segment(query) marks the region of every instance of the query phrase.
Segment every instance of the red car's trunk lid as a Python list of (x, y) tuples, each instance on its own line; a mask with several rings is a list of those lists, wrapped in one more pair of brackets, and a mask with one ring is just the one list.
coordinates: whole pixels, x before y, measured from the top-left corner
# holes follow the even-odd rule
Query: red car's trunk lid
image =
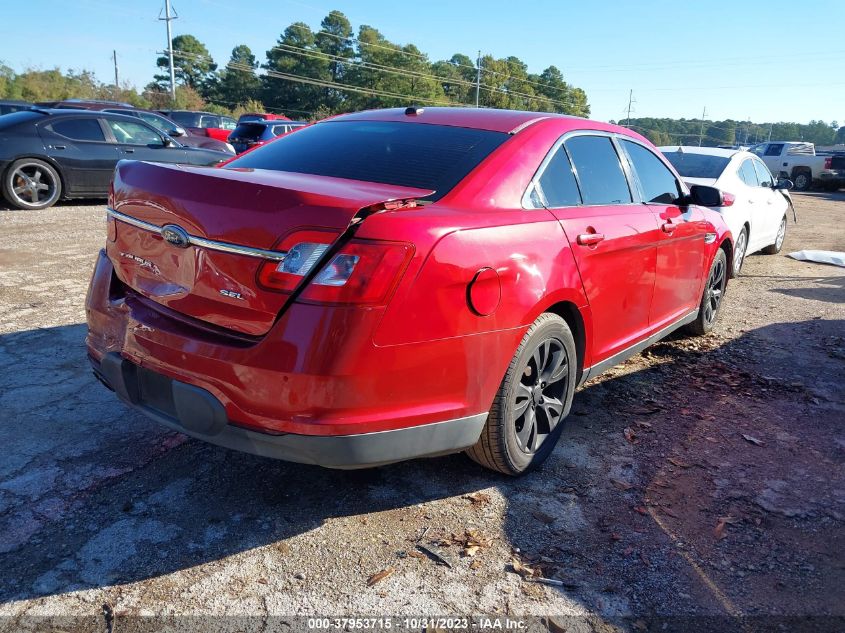
[[(106, 248), (119, 279), (143, 296), (180, 313), (238, 332), (257, 336), (268, 332), (288, 295), (264, 289), (256, 283), (257, 268), (269, 258), (224, 250), (229, 245), (271, 252), (280, 239), (297, 230), (324, 229), (339, 235), (360, 209), (392, 200), (413, 199), (431, 195), (431, 191), (397, 186), (285, 172), (220, 169), (122, 161), (115, 172), (113, 202), (117, 238)], [(191, 239), (212, 240), (214, 244), (181, 247), (164, 239), (158, 229), (166, 225), (180, 227)]]

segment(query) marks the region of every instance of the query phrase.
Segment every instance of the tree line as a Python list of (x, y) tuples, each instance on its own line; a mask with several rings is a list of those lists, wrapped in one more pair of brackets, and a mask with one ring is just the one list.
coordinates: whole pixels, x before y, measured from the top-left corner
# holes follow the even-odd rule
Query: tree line
[[(202, 41), (188, 34), (175, 37), (172, 44), (175, 75), (181, 89), (176, 99), (188, 100), (198, 96), (205, 101), (231, 108), (253, 104), (301, 118), (318, 118), (332, 114), (363, 109), (410, 105), (475, 105), (477, 70), (475, 61), (465, 54), (457, 53), (447, 60), (431, 62), (426, 54), (414, 44), (401, 45), (390, 41), (374, 27), (363, 24), (355, 34), (347, 17), (339, 11), (332, 11), (322, 21), (318, 32), (301, 22), (292, 23), (282, 32), (275, 45), (268, 50), (262, 64), (247, 45), (234, 46), (228, 63), (219, 67)], [(550, 66), (538, 74), (529, 72), (525, 63), (514, 56), (501, 59), (486, 54), (480, 60), (482, 71), (477, 98), (479, 106), (565, 113), (588, 117), (590, 110), (585, 91), (567, 83), (558, 67)], [(155, 61), (160, 72), (146, 88), (146, 97), (157, 103), (169, 100), (169, 59), (163, 55)]]
[(837, 121), (827, 122), (819, 120), (812, 120), (807, 124), (788, 122), (757, 123), (728, 119), (720, 121), (703, 121), (699, 119), (641, 118), (622, 119), (619, 124), (629, 127), (642, 134), (656, 145), (698, 145), (701, 137), (701, 146), (738, 145), (751, 145), (769, 140), (805, 141), (824, 146), (839, 143), (845, 143), (845, 126), (840, 127)]

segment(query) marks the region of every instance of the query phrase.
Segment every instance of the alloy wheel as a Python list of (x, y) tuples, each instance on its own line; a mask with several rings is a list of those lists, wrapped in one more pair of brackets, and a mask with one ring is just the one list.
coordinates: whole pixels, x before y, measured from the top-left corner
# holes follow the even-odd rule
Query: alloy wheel
[(786, 218), (784, 217), (781, 222), (778, 231), (776, 239), (775, 246), (776, 250), (780, 250), (783, 244), (785, 238), (786, 224)]
[(747, 247), (747, 236), (745, 230), (742, 230), (737, 240), (735, 248), (734, 261), (734, 275), (736, 275), (740, 272)]
[(563, 415), (565, 394), (568, 386), (569, 360), (564, 343), (556, 338), (548, 338), (540, 343), (529, 358), (523, 370), (512, 401), (512, 420), (516, 433), (517, 444), (522, 451), (529, 454), (535, 453), (559, 423)]
[(704, 307), (704, 319), (708, 324), (713, 323), (717, 315), (724, 292), (725, 282), (725, 265), (723, 259), (717, 259), (710, 273), (707, 284), (707, 295)]
[(57, 187), (53, 175), (41, 165), (37, 163), (24, 163), (17, 166), (11, 175), (11, 194), (21, 203), (25, 205), (42, 205), (51, 201), (57, 194)]

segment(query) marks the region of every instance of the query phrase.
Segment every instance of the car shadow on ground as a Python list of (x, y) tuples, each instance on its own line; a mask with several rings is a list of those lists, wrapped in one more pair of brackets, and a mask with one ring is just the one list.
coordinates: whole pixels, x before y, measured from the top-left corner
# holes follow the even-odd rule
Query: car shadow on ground
[[(61, 200), (56, 203), (50, 208), (56, 209), (60, 209), (63, 207), (76, 207), (82, 205), (101, 205), (105, 203), (105, 196), (102, 198), (91, 198), (81, 199), (77, 198), (69, 200)], [(0, 211), (8, 211), (24, 213), (30, 212), (27, 210), (23, 210), (12, 206), (0, 195)]]
[[(793, 385), (802, 371), (768, 364), (766, 380), (734, 367), (737, 359), (756, 354), (747, 336), (779, 341), (812, 322), (768, 326), (721, 346), (709, 339), (675, 339), (649, 348), (647, 355), (588, 384), (579, 392), (558, 449), (543, 469), (517, 480), (485, 471), (460, 454), (360, 471), (335, 471), (263, 459), (210, 446), (169, 431), (124, 407), (91, 376), (82, 347), (85, 329), (81, 324), (0, 336), (0, 405), (6, 414), (0, 424), (5, 445), (0, 470), (0, 566), (9, 571), (0, 581), (0, 603), (152, 579), (303, 535), (330, 522), (352, 518), (364, 538), (343, 548), (345, 557), (359, 557), (379, 535), (407, 530), (411, 549), (418, 525), (429, 519), (434, 539), (457, 527), (428, 516), (427, 503), (456, 497), (464, 513), (475, 511), (464, 495), (491, 488), (505, 499), (504, 515), (487, 528), (502, 533), (516, 560), (557, 583), (552, 587), (524, 581), (522, 591), (560, 593), (591, 611), (608, 617), (640, 613), (734, 613), (758, 578), (748, 571), (736, 596), (731, 571), (767, 555), (806, 558), (818, 572), (809, 579), (798, 568), (785, 573), (759, 564), (759, 584), (769, 594), (755, 597), (762, 612), (787, 599), (772, 586), (806, 587), (816, 598), (797, 592), (813, 614), (832, 600), (817, 577), (837, 562), (816, 551), (792, 552), (794, 544), (777, 540), (802, 531), (780, 523), (807, 518), (817, 537), (831, 531), (831, 544), (841, 523), (821, 511), (820, 495), (833, 493), (806, 473), (813, 465), (801, 462), (781, 474), (770, 496), (773, 516), (765, 515), (756, 502), (769, 460), (795, 460), (795, 407), (804, 407), (811, 397)], [(822, 470), (839, 459), (836, 448), (813, 447), (814, 462)], [(817, 420), (815, 433), (829, 437), (842, 414)], [(720, 516), (731, 516), (729, 540), (712, 537)], [(773, 397), (788, 403), (777, 415), (759, 411)], [(489, 563), (500, 574), (513, 569), (511, 556)], [(769, 450), (748, 443), (739, 431), (761, 439)], [(758, 541), (761, 524), (770, 531), (765, 546)], [(845, 322), (831, 321), (826, 329), (841, 332)], [(826, 360), (841, 371), (841, 357)]]

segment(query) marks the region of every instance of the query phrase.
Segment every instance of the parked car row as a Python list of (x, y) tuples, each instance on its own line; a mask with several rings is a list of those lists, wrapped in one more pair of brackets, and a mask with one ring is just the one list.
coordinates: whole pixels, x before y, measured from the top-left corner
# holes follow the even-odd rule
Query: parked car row
[[(215, 113), (180, 110), (153, 111), (114, 101), (67, 99), (59, 101), (32, 103), (13, 100), (0, 101), (0, 116), (30, 110), (42, 117), (49, 115), (54, 123), (35, 123), (38, 117), (0, 118), (0, 174), (3, 196), (10, 205), (24, 209), (43, 209), (63, 198), (101, 197), (106, 195), (111, 172), (119, 159), (130, 157), (161, 162), (184, 162), (188, 164), (218, 164), (306, 124), (278, 114), (252, 112), (242, 115), (237, 123), (233, 118)], [(96, 115), (65, 118), (65, 122), (58, 123), (60, 115), (72, 111), (84, 111), (132, 117), (140, 125), (120, 127), (126, 134), (111, 129), (111, 118)], [(214, 153), (185, 153), (189, 149), (207, 150)]]
[(826, 190), (833, 191), (845, 186), (845, 156), (824, 156), (816, 154), (813, 143), (799, 142), (773, 141), (755, 145), (748, 149), (763, 160), (772, 172), (780, 177), (793, 179), (796, 191), (807, 191), (815, 184), (823, 186)]
[(687, 185), (669, 161), (643, 137), (626, 128), (567, 116), (488, 109), (412, 107), (345, 114), (300, 128), (213, 169), (137, 161), (121, 162), (115, 173), (103, 250), (99, 253), (87, 300), (87, 348), (95, 375), (124, 401), (161, 423), (215, 444), (288, 460), (340, 468), (356, 468), (464, 450), (481, 465), (515, 476), (540, 466), (554, 448), (569, 413), (576, 386), (681, 327), (700, 335), (715, 326), (735, 254), (734, 239), (723, 214), (732, 196), (706, 184)]
[(64, 198), (105, 197), (117, 163), (123, 159), (194, 165), (216, 165), (232, 157), (231, 153), (183, 145), (141, 118), (131, 115), (103, 110), (57, 109), (33, 108), (0, 116), (0, 170), (3, 196), (9, 204), (21, 209), (35, 210), (47, 208)]

